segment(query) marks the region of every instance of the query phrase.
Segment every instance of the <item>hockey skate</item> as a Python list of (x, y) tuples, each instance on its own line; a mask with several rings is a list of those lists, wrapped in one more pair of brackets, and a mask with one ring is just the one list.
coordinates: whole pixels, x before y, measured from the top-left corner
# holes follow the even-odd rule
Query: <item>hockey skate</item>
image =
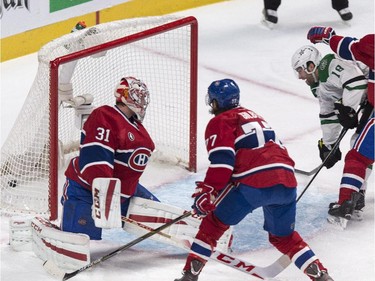
[(362, 190), (358, 193), (360, 193), (360, 195), (355, 207), (353, 214), (351, 219), (357, 221), (362, 221), (363, 219), (363, 209), (365, 206), (365, 190)]
[(311, 280), (316, 281), (334, 281), (329, 275), (327, 271), (323, 267), (320, 263), (319, 261), (315, 261), (312, 263), (306, 268), (305, 273), (306, 275), (310, 277)]
[(328, 213), (329, 215), (327, 219), (329, 223), (339, 226), (343, 229), (345, 229), (349, 220), (351, 219), (355, 210), (357, 203), (361, 196), (363, 196), (360, 192), (355, 192), (351, 194), (351, 199), (349, 200), (344, 201), (341, 205), (337, 203), (330, 203)]
[(183, 276), (179, 279), (175, 279), (174, 281), (197, 281), (198, 279), (198, 277), (204, 265), (204, 263), (198, 260), (195, 259), (191, 261), (191, 266), (190, 270), (186, 270), (182, 272)]
[(261, 22), (265, 27), (269, 29), (273, 29), (276, 24), (277, 24), (278, 20), (277, 11), (268, 9), (264, 9), (262, 13), (263, 13), (263, 17), (261, 21)]
[(338, 11), (338, 12), (341, 18), (344, 22), (350, 21), (353, 17), (353, 15), (349, 9), (350, 8), (345, 8)]

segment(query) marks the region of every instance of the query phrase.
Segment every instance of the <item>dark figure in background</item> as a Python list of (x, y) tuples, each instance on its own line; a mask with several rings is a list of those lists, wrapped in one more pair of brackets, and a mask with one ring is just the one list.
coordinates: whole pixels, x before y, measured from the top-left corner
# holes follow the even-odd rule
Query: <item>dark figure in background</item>
[[(281, 5), (281, 0), (264, 0), (264, 8), (263, 13), (265, 22), (268, 26), (276, 24), (278, 21), (277, 11), (279, 6)], [(348, 21), (352, 19), (354, 15), (350, 12), (349, 7), (349, 1), (347, 0), (331, 0), (332, 6), (333, 9), (337, 11), (343, 21)]]

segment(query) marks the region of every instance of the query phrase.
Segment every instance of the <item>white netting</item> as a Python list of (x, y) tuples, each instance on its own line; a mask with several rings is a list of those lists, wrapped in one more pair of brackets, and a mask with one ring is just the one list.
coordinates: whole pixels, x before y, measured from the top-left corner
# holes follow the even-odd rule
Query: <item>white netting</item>
[[(85, 55), (79, 60), (59, 65), (59, 83), (72, 83), (74, 96), (90, 94), (94, 97), (93, 105), (97, 107), (105, 104), (113, 105), (115, 101), (113, 93), (116, 85), (123, 76), (134, 76), (144, 81), (149, 89), (151, 101), (147, 111), (144, 123), (156, 145), (155, 155), (163, 161), (171, 161), (189, 166), (190, 131), (191, 81), (191, 25), (184, 25), (177, 28), (150, 36), (115, 48), (110, 47), (96, 56)], [(39, 65), (38, 72), (31, 89), (15, 124), (1, 150), (1, 197), (0, 206), (2, 211), (49, 213), (49, 177), (53, 163), (49, 161), (50, 145), (50, 128), (57, 125), (55, 120), (50, 123), (50, 62), (57, 58), (95, 46), (108, 47), (108, 43), (123, 37), (145, 31), (158, 26), (177, 21), (177, 17), (152, 17), (146, 18), (126, 20), (102, 24), (66, 35), (45, 45), (38, 53)], [(58, 137), (59, 145), (59, 153), (60, 163), (64, 163), (75, 154), (78, 147), (80, 133), (75, 124), (75, 112), (73, 108), (68, 108), (65, 103), (60, 103), (58, 111)], [(73, 76), (69, 75), (70, 69), (74, 69)]]

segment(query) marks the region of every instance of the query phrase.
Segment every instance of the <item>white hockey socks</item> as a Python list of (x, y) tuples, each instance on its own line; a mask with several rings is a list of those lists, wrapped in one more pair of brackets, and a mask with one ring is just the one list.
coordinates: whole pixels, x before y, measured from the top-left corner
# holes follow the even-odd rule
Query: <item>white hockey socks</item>
[(93, 180), (92, 189), (93, 201), (92, 216), (94, 220), (96, 227), (105, 228), (122, 228), (121, 213), (120, 195), (121, 191), (121, 183), (119, 179), (115, 178), (96, 178)]

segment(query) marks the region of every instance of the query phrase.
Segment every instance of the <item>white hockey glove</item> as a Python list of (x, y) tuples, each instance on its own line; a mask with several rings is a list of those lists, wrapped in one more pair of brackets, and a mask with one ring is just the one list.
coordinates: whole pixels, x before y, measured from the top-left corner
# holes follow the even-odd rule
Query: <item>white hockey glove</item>
[(92, 187), (93, 202), (92, 215), (96, 227), (105, 228), (122, 228), (121, 213), (121, 205), (120, 201), (121, 187), (121, 183), (119, 179), (115, 178), (96, 178), (93, 180)]

